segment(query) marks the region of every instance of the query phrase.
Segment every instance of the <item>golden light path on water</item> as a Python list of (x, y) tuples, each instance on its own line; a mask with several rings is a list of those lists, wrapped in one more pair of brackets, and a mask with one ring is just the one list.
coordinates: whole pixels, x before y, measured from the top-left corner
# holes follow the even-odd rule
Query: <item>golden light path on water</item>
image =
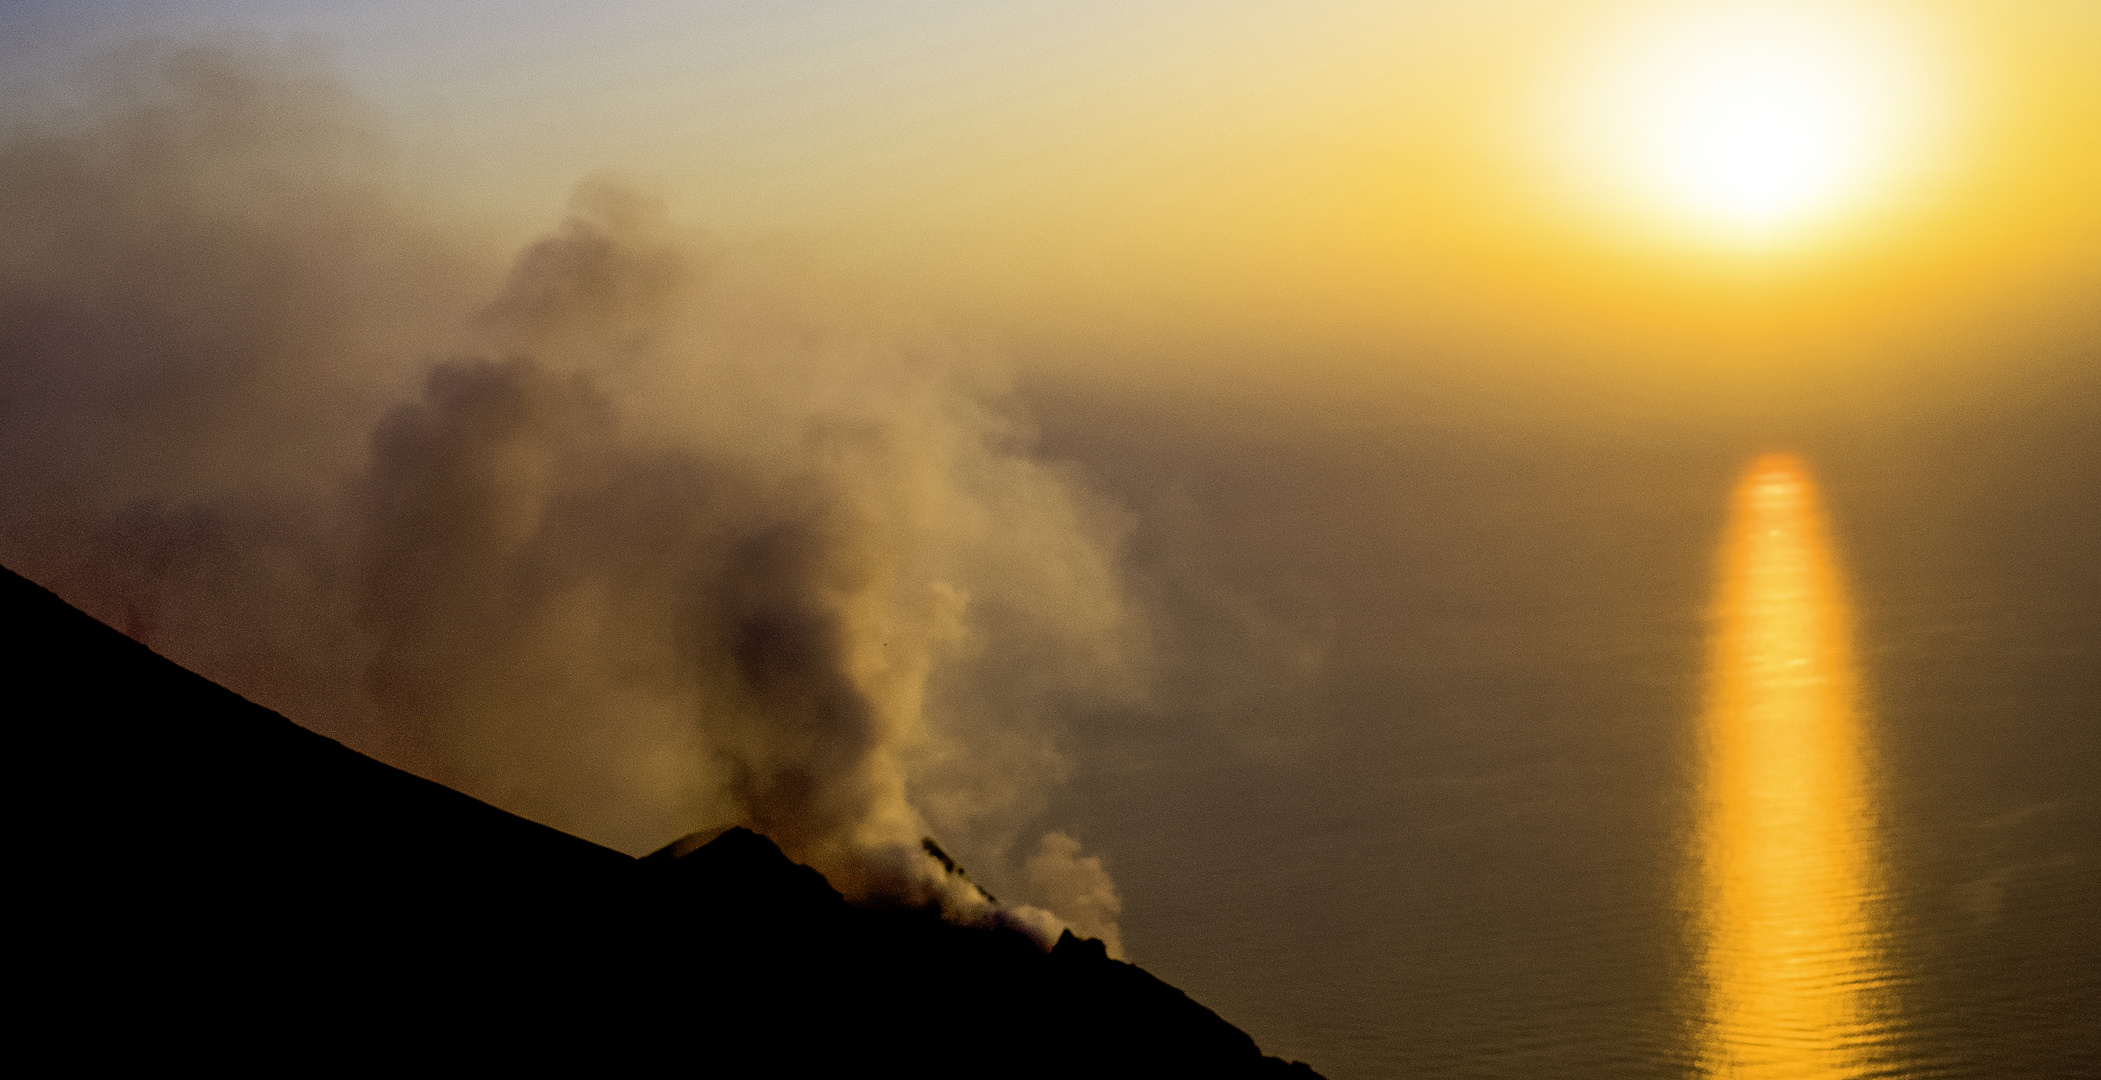
[(1705, 1020), (1697, 1049), (1703, 1074), (1723, 1077), (1852, 1077), (1869, 1072), (1888, 1031), (1888, 974), (1878, 956), (1880, 883), (1865, 743), (1846, 603), (1814, 487), (1797, 458), (1774, 454), (1755, 461), (1735, 493), (1721, 564), (1718, 617), (1709, 661), (1699, 878)]

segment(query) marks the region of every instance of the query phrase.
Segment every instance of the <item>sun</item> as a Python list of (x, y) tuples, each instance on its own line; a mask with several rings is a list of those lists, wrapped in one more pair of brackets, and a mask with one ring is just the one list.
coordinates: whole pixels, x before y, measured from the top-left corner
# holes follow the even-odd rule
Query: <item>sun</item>
[(1826, 219), (1872, 195), (1901, 168), (1923, 109), (1917, 72), (1902, 28), (1847, 4), (1677, 4), (1618, 26), (1596, 50), (1572, 100), (1578, 111), (1567, 129), (1588, 173), (1648, 213), (1730, 239), (1773, 239)]

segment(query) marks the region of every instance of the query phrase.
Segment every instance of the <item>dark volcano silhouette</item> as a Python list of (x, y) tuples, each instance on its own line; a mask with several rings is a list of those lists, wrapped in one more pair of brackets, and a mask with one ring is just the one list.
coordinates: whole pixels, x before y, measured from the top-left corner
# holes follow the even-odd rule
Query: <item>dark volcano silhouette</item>
[(1263, 1056), (1247, 1035), (1153, 976), (1068, 933), (1048, 954), (1016, 930), (957, 927), (928, 913), (849, 906), (818, 872), (789, 861), (770, 840), (741, 828), (679, 842), (639, 860), (520, 818), (347, 749), (174, 664), (15, 574), (0, 568), (0, 678), (5, 682), (15, 804), (13, 882), (25, 903), (13, 955), (20, 1028), (74, 1063), (183, 1061), (306, 1072), (343, 1066), (644, 1070), (728, 1076), (880, 1075), (909, 1069), (1000, 1076), (1314, 1076), (1310, 1067)]

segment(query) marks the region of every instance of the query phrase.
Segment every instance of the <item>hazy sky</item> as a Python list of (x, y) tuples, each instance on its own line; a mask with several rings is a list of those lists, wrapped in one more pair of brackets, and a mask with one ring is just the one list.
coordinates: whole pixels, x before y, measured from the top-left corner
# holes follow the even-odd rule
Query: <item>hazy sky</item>
[[(1538, 1046), (1526, 988), (1613, 986), (1494, 920), (1522, 908), (1550, 924), (1574, 880), (1614, 895), (1668, 869), (1714, 544), (1729, 485), (1755, 453), (1794, 450), (1826, 489), (1841, 563), (1857, 552), (1867, 660), (1910, 671), (1917, 761), (2026, 788), (2089, 776), (2101, 441), (2101, 6), (2090, 0), (1680, 0), (859, 2), (0, 0), (0, 561), (191, 667), (344, 742), (544, 822), (635, 852), (729, 819), (760, 825), (853, 892), (940, 895), (967, 916), (986, 906), (918, 847), (930, 832), (1002, 898), (1112, 940), (1280, 1050), (1372, 1077), (1440, 1039), (1456, 1054)], [(1602, 1062), (1622, 1062), (1622, 1029), (1582, 1023)], [(1629, 1017), (1666, 1015), (1634, 979)], [(1571, 949), (1618, 958), (1619, 942), (1578, 935)]]
[[(1809, 369), (1817, 378), (1971, 362), (1957, 340), (2004, 345), (2070, 331), (2096, 278), (2101, 172), (2101, 12), (2075, 0), (1915, 3), (1234, 3), (1216, 3), (269, 3), (10, 3), (4, 17), (9, 83), (50, 75), (95, 49), (141, 35), (240, 37), (322, 50), (382, 115), (403, 172), (429, 198), (525, 235), (556, 210), (578, 178), (610, 170), (666, 194), (678, 219), (732, 236), (782, 235), (836, 267), (1031, 352), (1129, 375), (1194, 361), (1210, 380), (1233, 357), (1238, 378), (1359, 389), (1487, 366), (1491, 383), (1524, 372), (1712, 394), (1715, 371)], [(1809, 148), (1747, 142), (1767, 162), (1797, 151), (1832, 158), (1832, 188), (1763, 234), (1690, 212), (1644, 152), (1642, 125), (1733, 131), (1769, 118), (1730, 115), (1732, 91), (1796, 108), (1773, 122), (1808, 126)], [(1741, 66), (1729, 43), (1775, 44), (1737, 86), (1703, 87), (1701, 72)]]

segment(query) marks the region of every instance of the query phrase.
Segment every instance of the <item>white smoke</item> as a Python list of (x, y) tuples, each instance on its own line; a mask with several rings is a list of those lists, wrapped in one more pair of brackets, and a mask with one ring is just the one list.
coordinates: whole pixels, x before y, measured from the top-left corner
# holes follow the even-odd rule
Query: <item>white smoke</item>
[(1122, 946), (1117, 920), (1122, 908), (1121, 899), (1099, 856), (1083, 855), (1080, 842), (1064, 832), (1045, 833), (1036, 852), (1025, 861), (1025, 873), (1034, 895), (1063, 917), (1078, 936), (1103, 940), (1111, 956), (1122, 957)]

